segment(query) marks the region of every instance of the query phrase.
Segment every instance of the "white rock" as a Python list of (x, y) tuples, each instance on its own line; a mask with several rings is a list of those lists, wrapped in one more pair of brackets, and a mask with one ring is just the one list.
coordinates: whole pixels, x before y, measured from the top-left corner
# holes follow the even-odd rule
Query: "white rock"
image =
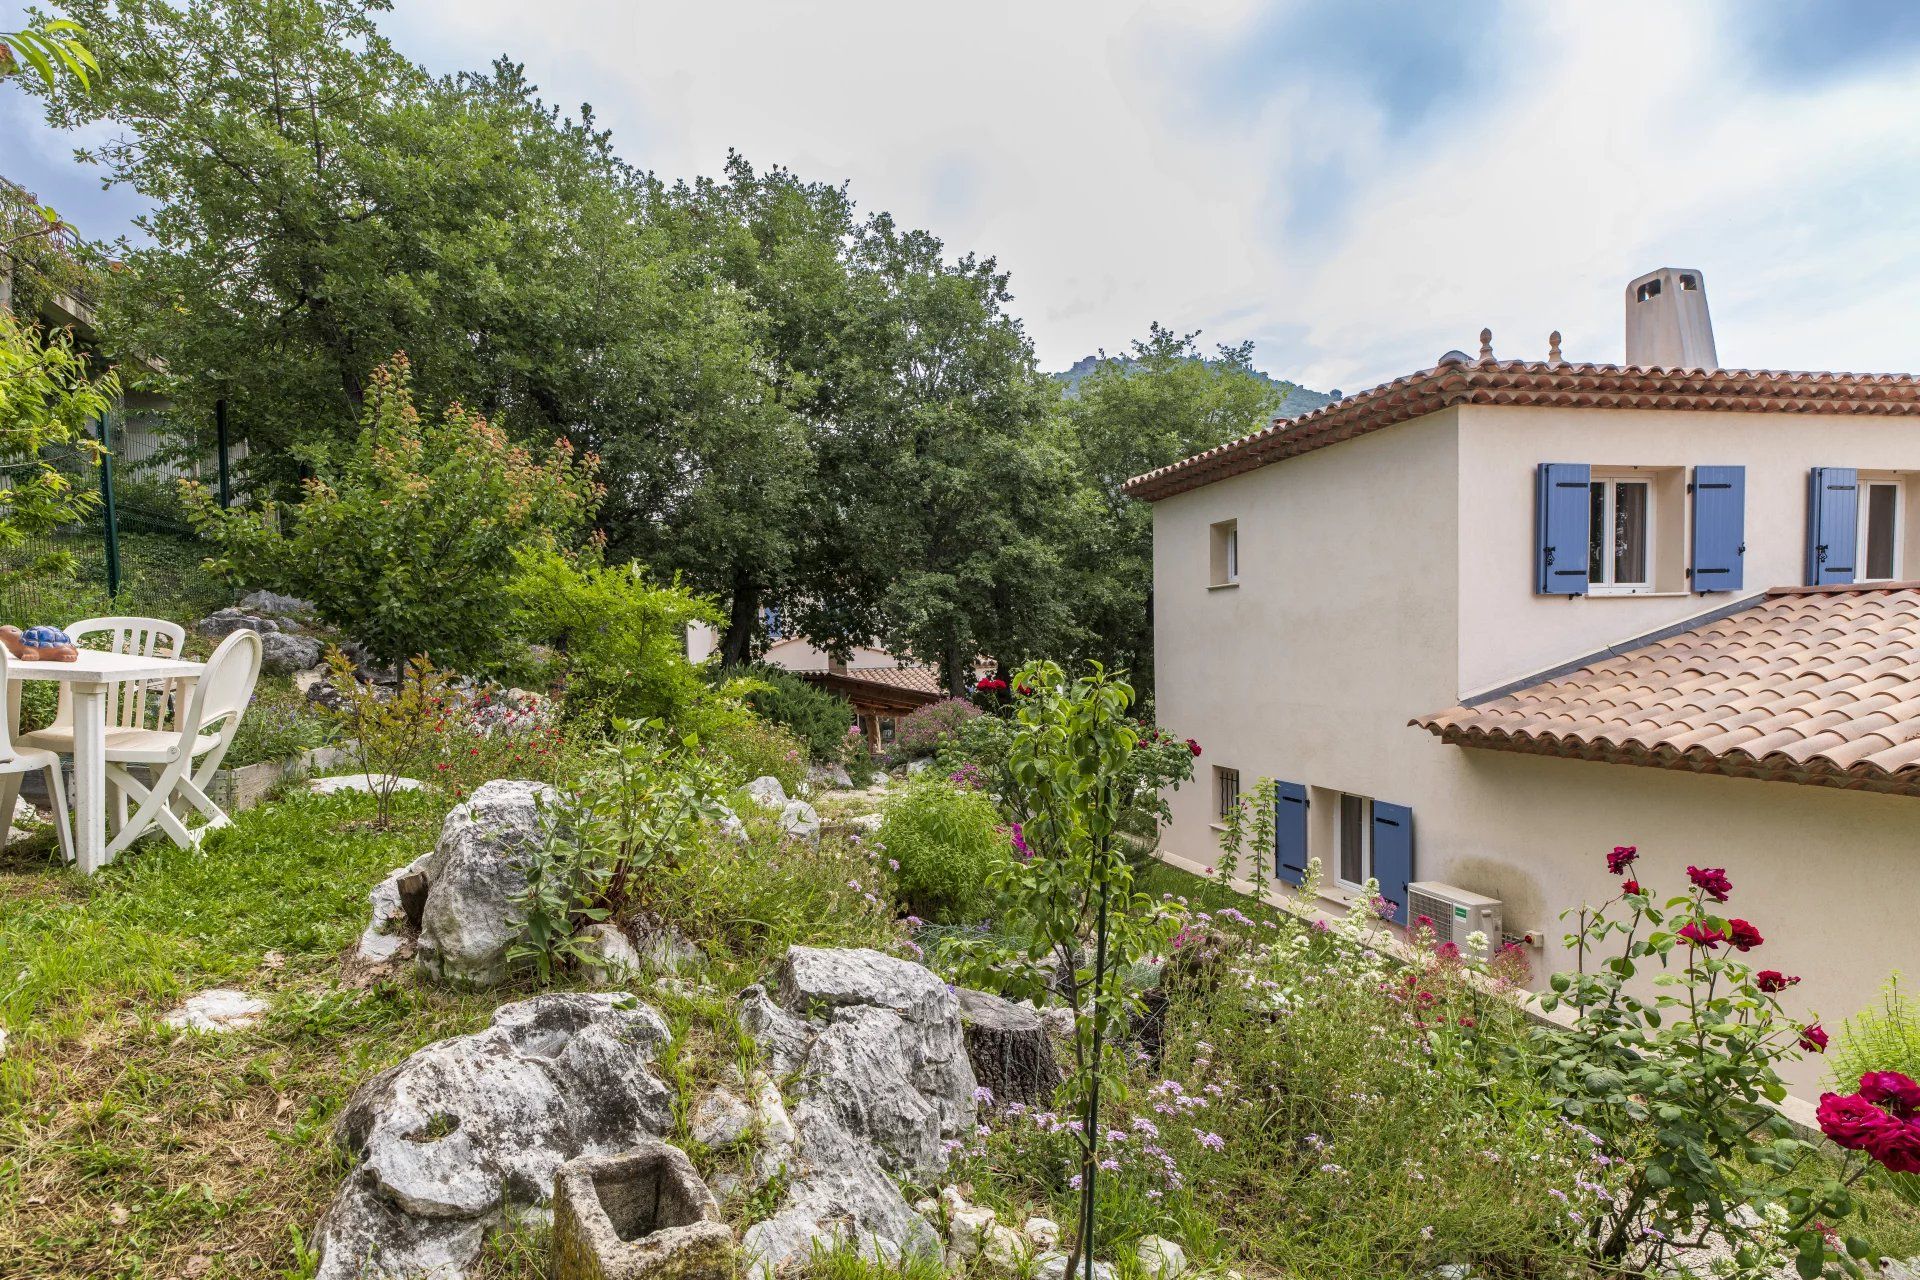
[(274, 618), (312, 614), (316, 611), (314, 604), (304, 599), (260, 589), (243, 596), (238, 603), (238, 608), (252, 614)]
[(985, 1246), (988, 1231), (997, 1224), (995, 1211), (986, 1207), (966, 1207), (950, 1214), (947, 1226), (948, 1238), (954, 1252), (959, 1258), (970, 1259), (981, 1253)]
[(591, 924), (577, 933), (582, 953), (582, 971), (591, 983), (606, 985), (630, 982), (641, 974), (643, 966), (642, 957), (623, 931), (609, 920)]
[(979, 1252), (982, 1261), (994, 1274), (1013, 1275), (1019, 1271), (1023, 1263), (1033, 1252), (1021, 1234), (1002, 1224), (996, 1223), (986, 1229)]
[(957, 996), (947, 984), (923, 966), (869, 949), (790, 948), (779, 977), (780, 1004), (819, 1027), (804, 1058), (808, 1078), (832, 1080), (837, 1087), (824, 1093), (825, 1100), (852, 1133), (878, 1148), (883, 1165), (895, 1173), (923, 1176), (942, 1172), (947, 1164), (943, 1142), (971, 1134), (975, 1123), (975, 1076), (966, 1053)]
[(858, 815), (847, 819), (847, 825), (869, 833), (877, 832), (884, 823), (884, 815), (878, 812)]
[(931, 1220), (939, 1213), (939, 1205), (937, 1201), (928, 1197), (923, 1197), (912, 1204), (915, 1212)]
[(335, 1138), (357, 1162), (317, 1230), (320, 1263), (314, 1280), (362, 1280), (367, 1277), (465, 1276), (478, 1258), (487, 1231), (548, 1201), (559, 1165), (581, 1154), (612, 1154), (673, 1130), (669, 1091), (647, 1068), (669, 1032), (658, 1014), (618, 993), (568, 993), (542, 996), (502, 1006), (486, 1031), (433, 1043), (360, 1087), (336, 1122)]
[(761, 806), (776, 809), (784, 809), (789, 798), (778, 778), (768, 775), (763, 775), (752, 780), (744, 789), (749, 798)]
[(844, 766), (837, 764), (811, 766), (809, 773), (809, 779), (829, 788), (845, 790), (853, 786), (852, 780)]
[(393, 959), (410, 939), (408, 927), (399, 886), (401, 881), (422, 871), (431, 855), (426, 853), (407, 866), (395, 869), (369, 892), (370, 921), (356, 945), (355, 959), (365, 964), (378, 965)]
[(689, 1118), (689, 1129), (694, 1140), (712, 1149), (729, 1147), (744, 1137), (753, 1124), (754, 1114), (746, 1102), (726, 1089), (715, 1089), (700, 1100)]
[(1431, 1274), (1433, 1280), (1471, 1280), (1472, 1273), (1470, 1265), (1462, 1263), (1446, 1263), (1435, 1267)]
[(309, 781), (309, 788), (312, 793), (322, 795), (332, 795), (350, 792), (371, 793), (390, 781), (392, 791), (412, 791), (422, 789), (424, 785), (420, 780), (404, 777), (355, 773), (314, 778)]
[(932, 767), (932, 760), (925, 758), (911, 760), (906, 767), (906, 773), (908, 777), (912, 777)]
[(1025, 1236), (1037, 1250), (1044, 1251), (1055, 1249), (1060, 1237), (1060, 1227), (1052, 1220), (1036, 1216), (1028, 1218), (1023, 1228)]
[(513, 901), (526, 890), (525, 865), (547, 840), (552, 819), (546, 808), (558, 797), (552, 787), (531, 781), (493, 780), (478, 787), (470, 799), (449, 812), (436, 845), (424, 868), (429, 884), (416, 950), (416, 961), (428, 974), (456, 985), (480, 987), (496, 984), (509, 976), (508, 952), (524, 929), (524, 913)]
[(267, 673), (288, 674), (312, 668), (322, 660), (323, 646), (319, 640), (311, 636), (289, 633), (283, 630), (261, 634), (262, 670)]
[(1175, 1280), (1187, 1270), (1187, 1256), (1179, 1244), (1156, 1235), (1141, 1237), (1136, 1246), (1136, 1256), (1145, 1274), (1152, 1280)]
[(821, 823), (814, 806), (803, 800), (796, 799), (787, 803), (781, 813), (780, 824), (787, 837), (816, 843), (820, 835)]
[(242, 1030), (257, 1024), (268, 1009), (267, 1001), (235, 989), (212, 989), (188, 998), (180, 1008), (166, 1015), (164, 1022), (170, 1027), (209, 1033)]

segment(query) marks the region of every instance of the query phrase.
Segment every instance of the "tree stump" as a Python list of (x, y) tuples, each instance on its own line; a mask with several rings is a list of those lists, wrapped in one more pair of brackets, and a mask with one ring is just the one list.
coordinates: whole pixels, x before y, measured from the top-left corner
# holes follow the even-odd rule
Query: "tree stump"
[(980, 991), (960, 989), (959, 998), (967, 1051), (978, 1083), (991, 1091), (997, 1106), (1013, 1102), (1042, 1107), (1049, 1105), (1061, 1077), (1045, 1026), (1035, 1010)]

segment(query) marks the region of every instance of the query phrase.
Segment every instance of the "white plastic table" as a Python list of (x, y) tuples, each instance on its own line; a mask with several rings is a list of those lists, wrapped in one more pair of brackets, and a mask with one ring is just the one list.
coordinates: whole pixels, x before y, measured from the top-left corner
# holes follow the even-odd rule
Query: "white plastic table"
[[(71, 688), (74, 725), (73, 831), (76, 862), (81, 873), (90, 875), (112, 860), (137, 832), (123, 831), (109, 845), (106, 834), (107, 787), (105, 773), (106, 720), (112, 686), (129, 681), (196, 681), (205, 668), (203, 663), (171, 658), (81, 650), (75, 662), (8, 662), (8, 683), (16, 685), (27, 680), (66, 682)], [(0, 827), (10, 822), (21, 774), (0, 775)], [(16, 704), (15, 690), (7, 690), (7, 715)]]

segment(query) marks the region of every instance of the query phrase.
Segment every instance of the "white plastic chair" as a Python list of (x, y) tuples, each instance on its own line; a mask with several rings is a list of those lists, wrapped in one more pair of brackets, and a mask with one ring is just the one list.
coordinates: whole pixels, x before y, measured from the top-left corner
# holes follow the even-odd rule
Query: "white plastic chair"
[[(13, 722), (8, 669), (11, 657), (4, 647), (0, 647), (0, 707), (6, 707), (6, 714), (0, 714), (0, 775), (23, 775), (45, 769), (48, 774), (48, 785), (62, 857), (68, 862), (74, 861), (72, 829), (67, 807), (65, 787), (60, 758), (55, 752), (12, 743)], [(6, 813), (0, 813), (0, 843), (4, 843), (4, 838), (12, 819), (11, 804)], [(5, 789), (13, 794), (13, 786)]]
[[(262, 649), (258, 634), (244, 630), (231, 633), (211, 655), (171, 728), (109, 726), (104, 739), (108, 786), (140, 805), (130, 818), (124, 819), (107, 852), (119, 852), (157, 822), (182, 848), (194, 845), (208, 832), (231, 821), (205, 792), (227, 751), (251, 698), (261, 667)], [(37, 747), (71, 754), (74, 746), (70, 730), (43, 730), (23, 737)], [(200, 812), (207, 821), (190, 830), (171, 804), (176, 797)], [(152, 783), (137, 779), (125, 766), (147, 765)]]
[[(140, 656), (178, 657), (184, 646), (185, 628), (165, 619), (123, 616), (84, 619), (65, 628), (68, 635), (79, 647)], [(165, 727), (171, 710), (167, 696), (173, 692), (172, 681), (127, 681), (115, 686), (112, 705), (108, 709), (107, 724), (109, 728)], [(71, 687), (64, 682), (60, 684), (56, 709), (50, 728), (70, 735), (72, 726)], [(149, 707), (157, 711), (156, 724), (148, 725)], [(89, 639), (105, 635), (105, 643), (86, 643)]]
[[(144, 656), (179, 657), (187, 635), (183, 626), (165, 619), (130, 616), (109, 616), (85, 619), (67, 626), (66, 633), (81, 648)], [(171, 681), (126, 681), (114, 686), (106, 720), (108, 729), (166, 728), (176, 710), (176, 684)], [(36, 742), (33, 734), (22, 735), (23, 741), (45, 749), (72, 752), (72, 687), (62, 681), (52, 722), (38, 733), (51, 735), (47, 741)], [(128, 820), (128, 797), (116, 788), (110, 798), (109, 815), (116, 835)]]

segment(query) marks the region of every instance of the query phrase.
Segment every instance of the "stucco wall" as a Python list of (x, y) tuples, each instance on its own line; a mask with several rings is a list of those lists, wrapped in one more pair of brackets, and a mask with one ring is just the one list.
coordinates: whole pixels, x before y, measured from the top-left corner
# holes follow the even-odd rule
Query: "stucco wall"
[[(1615, 466), (1747, 466), (1747, 593), (1801, 581), (1807, 468), (1818, 465), (1896, 471), (1920, 466), (1920, 425), (1884, 419), (1764, 419), (1753, 415), (1464, 408), (1424, 418), (1168, 499), (1154, 506), (1158, 715), (1170, 730), (1195, 736), (1206, 748), (1194, 781), (1174, 795), (1164, 848), (1181, 858), (1211, 864), (1217, 852), (1211, 765), (1237, 767), (1247, 788), (1262, 775), (1409, 805), (1415, 813), (1415, 874), (1503, 899), (1509, 932), (1537, 931), (1554, 941), (1531, 956), (1539, 978), (1571, 962), (1558, 946), (1562, 910), (1612, 893), (1602, 855), (1619, 842), (1640, 845), (1647, 882), (1677, 893), (1688, 863), (1727, 867), (1737, 889), (1728, 910), (1754, 922), (1769, 939), (1756, 960), (1805, 978), (1789, 1008), (1820, 1015), (1831, 1028), (1870, 1003), (1893, 969), (1920, 975), (1920, 932), (1908, 920), (1920, 849), (1920, 799), (1456, 748), (1406, 724), (1409, 717), (1738, 598), (1723, 594), (1548, 600), (1531, 594), (1533, 466), (1544, 460)], [(1225, 518), (1239, 521), (1240, 586), (1208, 590), (1208, 526)], [(1804, 1097), (1817, 1091), (1823, 1067), (1815, 1060), (1788, 1070), (1789, 1085)], [(1316, 856), (1331, 858), (1326, 805), (1309, 822)]]
[[(1803, 584), (1808, 472), (1818, 465), (1881, 471), (1920, 470), (1920, 419), (1904, 418), (1466, 406), (1458, 410), (1460, 425), (1460, 695), (1471, 695), (1674, 623), (1767, 587)], [(1687, 592), (1628, 596), (1546, 597), (1532, 594), (1535, 468), (1541, 462), (1584, 462), (1605, 468), (1740, 465), (1746, 467), (1746, 546), (1744, 591), (1703, 596)], [(1920, 559), (1908, 555), (1907, 576), (1920, 575)], [(1920, 502), (1920, 491), (1909, 491), (1908, 503)], [(1398, 427), (1369, 438), (1391, 438)]]
[[(1449, 412), (1180, 495), (1155, 505), (1156, 706), (1164, 726), (1203, 745), (1195, 779), (1173, 795), (1169, 845), (1211, 857), (1215, 816), (1212, 767), (1237, 767), (1247, 788), (1263, 775), (1408, 803), (1440, 765), (1425, 743), (1403, 728), (1412, 708), (1450, 703), (1455, 679), (1455, 422)], [(1208, 587), (1209, 528), (1227, 518), (1238, 521), (1240, 586)]]

